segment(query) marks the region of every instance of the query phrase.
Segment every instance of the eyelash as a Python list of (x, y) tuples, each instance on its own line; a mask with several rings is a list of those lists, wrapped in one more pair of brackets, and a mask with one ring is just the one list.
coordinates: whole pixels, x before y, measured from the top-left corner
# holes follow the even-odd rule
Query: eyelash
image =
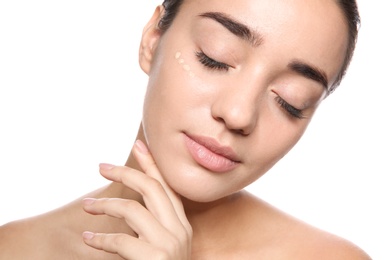
[[(199, 62), (208, 68), (217, 70), (221, 70), (228, 71), (230, 66), (224, 63), (219, 62), (211, 58), (201, 51), (197, 52), (196, 53), (196, 57), (198, 58)], [(292, 116), (299, 119), (303, 119), (304, 117), (301, 109), (298, 109), (288, 103), (283, 99), (279, 96), (276, 96), (275, 99), (278, 104), (287, 112)]]
[(196, 52), (196, 56), (201, 64), (202, 64), (206, 67), (211, 69), (224, 71), (228, 71), (230, 66), (224, 63), (216, 61), (205, 54), (204, 52), (200, 51), (198, 52)]
[(283, 99), (279, 96), (276, 96), (275, 99), (278, 104), (286, 111), (292, 116), (299, 119), (303, 119), (304, 117), (301, 109), (298, 109), (288, 103)]

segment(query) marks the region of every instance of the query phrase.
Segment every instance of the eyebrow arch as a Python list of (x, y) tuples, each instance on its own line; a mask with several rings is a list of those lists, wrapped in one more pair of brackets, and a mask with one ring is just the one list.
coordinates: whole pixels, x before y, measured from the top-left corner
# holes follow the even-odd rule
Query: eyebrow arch
[[(259, 46), (263, 41), (263, 37), (256, 31), (251, 29), (246, 25), (235, 20), (224, 13), (218, 12), (206, 12), (199, 15), (200, 17), (209, 18), (219, 23), (232, 33), (238, 37), (248, 42), (255, 47)], [(324, 87), (327, 92), (329, 92), (328, 85), (328, 80), (325, 72), (320, 69), (306, 63), (298, 60), (294, 60), (287, 65), (292, 70), (308, 79), (314, 80), (319, 83)]]
[(214, 20), (224, 26), (225, 28), (238, 37), (248, 42), (253, 46), (255, 47), (259, 46), (262, 42), (262, 37), (259, 33), (252, 30), (247, 26), (244, 24), (237, 21), (232, 18), (230, 18), (227, 14), (219, 12), (206, 12), (199, 15), (200, 17), (209, 18)]
[(327, 92), (329, 92), (328, 85), (328, 80), (325, 72), (322, 71), (322, 70), (311, 65), (309, 65), (303, 62), (298, 60), (295, 60), (288, 64), (289, 68), (299, 74), (307, 78), (315, 81), (319, 83), (324, 87)]

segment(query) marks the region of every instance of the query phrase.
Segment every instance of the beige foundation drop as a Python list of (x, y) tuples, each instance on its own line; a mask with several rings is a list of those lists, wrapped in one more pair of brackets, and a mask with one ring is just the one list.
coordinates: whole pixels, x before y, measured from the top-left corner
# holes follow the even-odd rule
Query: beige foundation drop
[(187, 74), (191, 77), (193, 77), (196, 75), (191, 71), (191, 67), (187, 64), (185, 64), (185, 62), (183, 58), (180, 57), (182, 56), (181, 52), (176, 52), (175, 57), (175, 58), (185, 71), (189, 73)]

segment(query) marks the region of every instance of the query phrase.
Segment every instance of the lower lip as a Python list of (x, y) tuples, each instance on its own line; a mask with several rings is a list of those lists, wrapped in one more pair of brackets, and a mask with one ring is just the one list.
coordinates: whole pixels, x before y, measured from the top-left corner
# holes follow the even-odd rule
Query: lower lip
[(204, 146), (196, 142), (192, 139), (185, 135), (185, 143), (192, 157), (198, 164), (207, 169), (213, 172), (221, 173), (230, 171), (237, 167), (238, 163), (231, 160), (225, 157), (215, 153), (211, 151)]

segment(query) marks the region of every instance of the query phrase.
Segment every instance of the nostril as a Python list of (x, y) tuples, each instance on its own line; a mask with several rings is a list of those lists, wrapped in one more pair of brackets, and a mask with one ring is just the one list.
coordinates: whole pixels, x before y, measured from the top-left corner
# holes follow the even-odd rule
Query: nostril
[(249, 135), (248, 131), (244, 129), (235, 127), (234, 125), (230, 124), (229, 124), (221, 117), (217, 117), (216, 120), (217, 121), (225, 125), (229, 130), (235, 134), (239, 134), (240, 135), (245, 136)]
[(250, 135), (243, 129), (238, 129), (234, 130), (231, 130), (238, 134), (244, 136)]
[(224, 124), (226, 124), (225, 120), (221, 117), (216, 117), (216, 119), (215, 117), (216, 121), (220, 122)]
[(252, 111), (254, 108), (242, 102), (233, 106), (224, 102), (217, 102), (211, 109), (211, 115), (214, 120), (220, 124), (223, 124), (227, 130), (236, 135), (244, 136), (248, 136), (252, 132), (255, 127), (257, 123), (257, 111)]

